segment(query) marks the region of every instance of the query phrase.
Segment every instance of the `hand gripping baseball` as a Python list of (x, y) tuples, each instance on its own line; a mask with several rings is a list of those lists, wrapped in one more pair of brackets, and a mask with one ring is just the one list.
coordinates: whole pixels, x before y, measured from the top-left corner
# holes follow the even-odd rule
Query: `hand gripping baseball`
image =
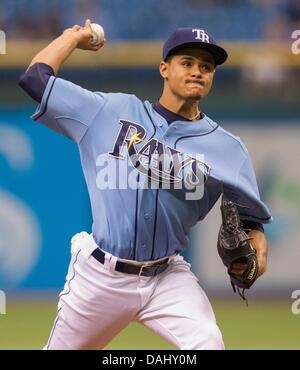
[(94, 37), (93, 30), (91, 24), (91, 20), (87, 19), (84, 27), (78, 26), (80, 25), (74, 25), (71, 30), (77, 34), (75, 36), (77, 40), (77, 48), (84, 50), (87, 50), (96, 51), (103, 47), (103, 46), (105, 42), (105, 38), (100, 42), (96, 44), (92, 41)]
[[(236, 287), (241, 297), (245, 300), (244, 291), (245, 289), (249, 289), (255, 281), (258, 275), (258, 263), (255, 251), (250, 242), (251, 239), (243, 229), (240, 220), (237, 208), (233, 202), (225, 200), (223, 195), (221, 204), (222, 224), (219, 231), (217, 247), (218, 247), (218, 251), (223, 263), (226, 267), (231, 280), (232, 287), (236, 292)], [(237, 269), (235, 266), (243, 267), (243, 270), (237, 273)], [(243, 289), (241, 294), (239, 288)]]

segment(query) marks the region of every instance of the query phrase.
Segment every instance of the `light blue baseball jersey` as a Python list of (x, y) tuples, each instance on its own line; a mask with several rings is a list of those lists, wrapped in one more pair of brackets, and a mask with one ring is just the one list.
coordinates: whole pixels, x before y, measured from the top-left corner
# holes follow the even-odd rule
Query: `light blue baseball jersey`
[[(118, 93), (91, 92), (65, 80), (51, 76), (43, 95), (42, 101), (32, 118), (75, 141), (79, 147), (81, 162), (90, 198), (93, 220), (92, 233), (97, 244), (104, 250), (120, 258), (136, 260), (153, 260), (179, 253), (186, 247), (190, 228), (203, 219), (214, 205), (223, 191), (226, 197), (240, 205), (239, 210), (242, 219), (265, 223), (271, 222), (271, 215), (266, 205), (261, 201), (249, 153), (240, 139), (227, 132), (216, 123), (206, 116), (198, 121), (176, 121), (170, 125), (152, 106), (148, 101), (143, 102), (133, 95)], [(187, 200), (187, 194), (196, 194), (196, 184), (200, 184), (201, 196)], [(201, 169), (202, 183), (197, 169)]]

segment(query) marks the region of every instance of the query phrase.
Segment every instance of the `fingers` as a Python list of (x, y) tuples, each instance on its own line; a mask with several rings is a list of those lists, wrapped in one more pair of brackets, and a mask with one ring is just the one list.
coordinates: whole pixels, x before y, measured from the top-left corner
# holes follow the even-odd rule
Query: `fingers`
[[(245, 270), (247, 265), (239, 263), (237, 263), (233, 265), (230, 271), (231, 273), (232, 274), (238, 277), (242, 276)], [(266, 264), (264, 260), (265, 259), (258, 259), (258, 264), (259, 268), (257, 278), (266, 272)]]
[(233, 274), (237, 276), (241, 276), (245, 270), (247, 266), (246, 264), (240, 263), (235, 263), (232, 267), (230, 271)]
[(76, 32), (80, 30), (81, 28), (82, 27), (78, 25), (74, 25), (72, 28), (72, 30)]
[[(247, 265), (245, 264), (239, 263), (237, 263), (233, 265), (230, 271), (233, 274), (239, 277), (243, 274), (246, 269)], [(264, 259), (263, 258), (261, 259), (258, 258), (258, 263), (259, 269), (257, 277), (261, 276), (262, 274), (266, 272), (266, 264)]]
[(91, 50), (96, 51), (97, 51), (103, 47), (106, 41), (106, 40), (105, 38), (102, 42), (96, 45), (91, 45)]
[(85, 22), (85, 28), (90, 30), (92, 33), (91, 23), (90, 19), (87, 19)]
[(97, 51), (103, 47), (105, 43), (106, 39), (105, 39), (97, 45), (93, 45), (91, 42), (92, 36), (92, 30), (91, 23), (90, 19), (86, 19), (84, 26), (85, 27), (81, 27), (77, 25), (74, 25), (72, 29), (74, 32), (81, 30), (80, 35), (80, 39), (77, 45), (77, 48), (80, 49), (84, 50)]

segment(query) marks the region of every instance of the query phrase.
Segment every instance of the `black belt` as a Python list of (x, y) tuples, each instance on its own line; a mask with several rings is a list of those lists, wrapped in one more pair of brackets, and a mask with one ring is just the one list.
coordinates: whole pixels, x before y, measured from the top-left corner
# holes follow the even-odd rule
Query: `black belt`
[[(121, 261), (117, 261), (116, 264), (115, 269), (116, 271), (125, 273), (130, 274), (135, 274), (141, 276), (154, 276), (164, 271), (168, 266), (168, 263), (169, 257), (158, 262), (154, 262), (153, 264), (149, 265), (132, 265)], [(104, 264), (105, 258), (105, 253), (101, 250), (98, 247), (92, 254), (93, 257), (98, 261), (103, 264)]]

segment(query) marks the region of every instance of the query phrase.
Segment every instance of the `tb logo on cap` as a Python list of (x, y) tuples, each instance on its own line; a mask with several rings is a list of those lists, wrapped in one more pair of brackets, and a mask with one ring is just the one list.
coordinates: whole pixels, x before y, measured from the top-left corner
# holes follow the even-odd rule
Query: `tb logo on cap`
[(200, 29), (193, 29), (192, 31), (193, 33), (196, 32), (196, 36), (195, 39), (198, 40), (202, 40), (200, 41), (205, 42), (209, 43), (210, 41), (209, 42), (209, 37), (205, 32), (204, 30)]

